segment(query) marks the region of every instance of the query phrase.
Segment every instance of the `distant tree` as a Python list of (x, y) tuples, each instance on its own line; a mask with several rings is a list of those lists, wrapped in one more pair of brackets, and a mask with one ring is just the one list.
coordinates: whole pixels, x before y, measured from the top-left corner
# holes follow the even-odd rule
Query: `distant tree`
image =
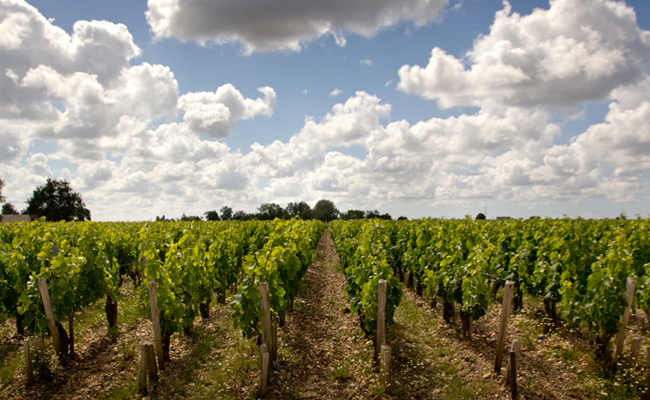
[(409, 219), (405, 216), (401, 216), (397, 219), (400, 220), (407, 220)]
[(214, 211), (208, 211), (204, 213), (204, 214), (206, 221), (219, 221), (220, 219), (218, 214), (216, 210), (212, 210)]
[(233, 218), (233, 212), (232, 208), (228, 207), (229, 206), (225, 206), (220, 209), (220, 211), (222, 220), (232, 220)]
[(52, 180), (48, 178), (46, 184), (37, 188), (26, 202), (28, 206), (24, 213), (29, 214), (32, 219), (45, 217), (47, 221), (54, 221), (66, 220), (64, 221), (78, 220), (82, 221), (91, 219), (91, 213), (86, 207), (82, 199), (81, 195), (73, 191), (68, 182), (64, 180)]
[(479, 213), (475, 218), (477, 220), (485, 220), (486, 218), (486, 217), (483, 213)]
[(346, 220), (348, 220), (363, 219), (365, 215), (365, 212), (361, 210), (355, 210), (351, 209), (341, 214), (340, 218)]
[(323, 199), (317, 202), (313, 210), (314, 219), (318, 219), (324, 222), (328, 222), (338, 218), (340, 213), (332, 201)]
[(182, 221), (202, 221), (201, 217), (197, 216), (188, 216), (184, 213), (183, 213), (179, 220)]
[(172, 219), (168, 219), (164, 216), (166, 215), (162, 215), (162, 217), (156, 216), (155, 222), (156, 221), (164, 222), (173, 221), (173, 217)]
[(272, 220), (276, 218), (280, 219), (284, 219), (286, 214), (284, 209), (278, 204), (274, 203), (264, 203), (258, 207), (258, 213), (257, 218), (261, 220)]
[(4, 186), (4, 182), (0, 177), (0, 203), (1, 203), (7, 200), (6, 199), (2, 194), (2, 190)]
[[(237, 211), (232, 215), (232, 219), (235, 220), (241, 220), (243, 221), (252, 219), (252, 216), (244, 211), (240, 210), (238, 211)], [(223, 216), (223, 212), (222, 210), (222, 214)]]
[(9, 203), (5, 203), (2, 208), (2, 214), (10, 214), (14, 215), (18, 214), (18, 211), (14, 208), (13, 204)]
[(293, 202), (289, 203), (285, 209), (286, 214), (291, 218), (299, 218), (304, 220), (308, 220), (313, 219), (313, 212), (310, 206), (306, 202), (302, 201), (300, 202)]

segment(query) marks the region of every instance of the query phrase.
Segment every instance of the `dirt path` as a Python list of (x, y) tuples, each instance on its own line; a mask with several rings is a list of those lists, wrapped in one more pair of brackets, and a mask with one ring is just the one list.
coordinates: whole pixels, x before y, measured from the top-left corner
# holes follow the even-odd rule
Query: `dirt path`
[(282, 328), (279, 338), (279, 358), (283, 368), (273, 376), (271, 399), (297, 398), (302, 399), (338, 399), (354, 397), (359, 387), (354, 369), (349, 364), (354, 356), (360, 354), (359, 347), (362, 340), (355, 315), (348, 312), (346, 295), (344, 289), (345, 276), (338, 268), (338, 258), (330, 234), (326, 231), (320, 240), (317, 250), (316, 262), (310, 266), (306, 274), (303, 292), (296, 301), (293, 310), (288, 313), (286, 325)]

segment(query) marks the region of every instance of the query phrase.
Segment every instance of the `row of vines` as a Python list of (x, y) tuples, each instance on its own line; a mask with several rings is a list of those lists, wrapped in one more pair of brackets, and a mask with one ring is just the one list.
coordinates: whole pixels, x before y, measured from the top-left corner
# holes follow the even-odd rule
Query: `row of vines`
[(625, 297), (627, 277), (638, 280), (634, 306), (650, 311), (650, 219), (622, 220), (544, 219), (491, 221), (473, 220), (469, 218), (459, 220), (425, 219), (414, 221), (334, 221), (330, 229), (346, 272), (351, 309), (359, 312), (365, 329), (373, 329), (378, 278), (389, 280), (389, 290), (387, 315), (391, 323), (394, 307), (399, 303), (402, 288), (395, 276), (412, 278), (417, 291), (443, 303), (443, 316), (448, 323), (455, 309), (459, 308), (464, 334), (470, 329), (471, 323), (487, 313), (491, 300), (507, 280), (514, 283), (514, 308), (517, 313), (522, 307), (524, 294), (543, 300), (545, 310), (554, 325), (558, 323), (557, 305), (560, 305), (567, 323), (586, 328), (594, 334), (596, 342), (596, 356), (606, 362), (610, 361), (609, 343), (612, 337), (616, 334), (627, 303)]
[[(191, 332), (195, 318), (199, 315), (207, 319), (213, 296), (223, 303), (227, 289), (234, 294), (231, 305), (233, 321), (248, 338), (258, 333), (258, 323), (261, 317), (259, 293), (254, 290), (261, 282), (268, 281), (271, 287), (270, 295), (274, 317), (282, 319), (288, 304), (299, 292), (307, 266), (312, 262), (316, 245), (325, 226), (319, 221), (264, 221), (121, 223), (59, 223), (3, 224), (0, 228), (0, 312), (16, 318), (16, 329), (19, 334), (43, 335), (49, 329), (39, 291), (38, 280), (46, 279), (57, 328), (63, 345), (63, 355), (74, 357), (73, 321), (75, 312), (105, 297), (108, 327), (116, 326), (121, 284), (128, 275), (136, 285), (143, 307), (149, 311), (148, 281), (156, 281), (160, 324), (166, 362), (169, 357), (169, 340), (174, 332)], [(67, 333), (61, 321), (69, 321)]]

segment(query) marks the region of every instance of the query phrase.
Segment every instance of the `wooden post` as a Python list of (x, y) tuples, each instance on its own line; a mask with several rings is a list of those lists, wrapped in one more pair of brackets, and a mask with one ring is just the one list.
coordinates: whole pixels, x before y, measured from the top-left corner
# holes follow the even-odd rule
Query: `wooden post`
[(260, 347), (261, 359), (261, 385), (260, 387), (261, 395), (265, 395), (267, 391), (268, 378), (269, 374), (270, 356), (267, 350), (267, 344), (263, 343)]
[(621, 321), (621, 325), (618, 333), (616, 337), (616, 344), (615, 355), (614, 360), (616, 361), (622, 353), (623, 346), (625, 338), (626, 330), (628, 323), (631, 311), (631, 307), (635, 290), (636, 283), (636, 279), (628, 276), (626, 286), (626, 300), (627, 306), (625, 309), (624, 314)]
[(386, 305), (387, 285), (387, 281), (382, 279), (378, 281), (378, 298), (377, 321), (377, 328), (375, 354), (376, 358), (381, 357), (381, 346), (386, 344), (386, 338), (385, 317)]
[(262, 343), (266, 343), (270, 354), (272, 349), (271, 314), (270, 309), (269, 286), (269, 282), (265, 282), (259, 285), (259, 289), (261, 297), (260, 304), (261, 309), (263, 313), (262, 322)]
[(48, 324), (54, 344), (56, 351), (61, 358), (63, 354), (63, 349), (61, 348), (61, 344), (58, 330), (51, 305), (51, 301), (47, 287), (46, 279), (40, 278), (38, 282), (39, 289), (44, 307), (46, 316), (48, 320)]
[(158, 369), (157, 367), (153, 344), (148, 342), (144, 344), (147, 355), (147, 368), (150, 381), (158, 379)]
[(517, 382), (516, 363), (516, 352), (511, 350), (510, 354), (509, 359), (511, 367), (509, 372), (512, 400), (518, 400)]
[(507, 280), (503, 292), (503, 301), (501, 315), (500, 327), (497, 345), (495, 361), (495, 372), (500, 374), (505, 341), (506, 337), (507, 325), (513, 293), (513, 282)]
[(162, 371), (164, 371), (164, 358), (160, 326), (158, 305), (157, 300), (157, 285), (155, 281), (151, 280), (149, 282), (149, 298), (151, 310), (154, 339), (155, 348), (158, 360), (159, 368)]
[[(512, 345), (511, 350), (515, 352), (517, 357), (519, 357), (521, 352), (521, 340), (518, 339), (513, 341)], [(507, 367), (506, 378), (506, 385), (509, 385), (510, 383), (511, 378), (510, 373), (511, 370), (510, 359)]]
[(380, 368), (381, 378), (384, 385), (388, 385), (390, 383), (391, 369), (391, 346), (384, 344), (381, 346), (380, 363)]
[(633, 363), (636, 364), (638, 356), (639, 355), (642, 343), (643, 338), (639, 336), (635, 336), (632, 341), (631, 352), (631, 358)]
[(24, 338), (24, 359), (26, 371), (27, 381), (27, 386), (33, 386), (35, 381), (34, 376), (31, 357), (30, 340), (29, 338)]
[(147, 372), (148, 364), (147, 355), (146, 344), (141, 344), (141, 359), (140, 366), (139, 383), (139, 387), (140, 393), (146, 396), (147, 394)]

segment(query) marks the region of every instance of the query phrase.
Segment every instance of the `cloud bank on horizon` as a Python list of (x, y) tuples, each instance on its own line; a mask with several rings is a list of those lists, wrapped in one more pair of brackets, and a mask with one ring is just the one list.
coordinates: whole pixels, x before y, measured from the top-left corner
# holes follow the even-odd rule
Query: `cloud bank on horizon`
[[(247, 152), (231, 149), (226, 142), (241, 120), (262, 119), (273, 125), (275, 110), (283, 104), (274, 87), (262, 86), (257, 98), (246, 98), (233, 84), (225, 83), (214, 91), (180, 93), (177, 79), (170, 67), (138, 61), (144, 50), (137, 46), (127, 26), (105, 21), (77, 21), (70, 35), (23, 0), (0, 0), (0, 176), (7, 182), (3, 194), (19, 206), (47, 177), (68, 179), (83, 196), (95, 219), (148, 219), (161, 214), (200, 213), (226, 205), (250, 210), (262, 203), (329, 199), (344, 208), (409, 208), (501, 202), (527, 208), (591, 199), (610, 203), (617, 215), (621, 204), (641, 204), (650, 198), (650, 32), (639, 28), (634, 10), (625, 3), (607, 0), (551, 0), (549, 7), (521, 16), (505, 1), (486, 34), (477, 36), (472, 47), (460, 58), (434, 46), (427, 65), (404, 65), (396, 71), (397, 91), (445, 109), (458, 110), (455, 115), (412, 122), (391, 119), (392, 105), (372, 93), (334, 88), (324, 95), (331, 99), (349, 95), (320, 117), (304, 117), (302, 128), (287, 141), (269, 140), (267, 144), (253, 143)], [(340, 47), (351, 34), (371, 38), (383, 31), (409, 23), (421, 28), (444, 15), (447, 0), (397, 0), (336, 2), (270, 1), (260, 5), (249, 1), (149, 0), (146, 16), (154, 39), (240, 44), (245, 53), (299, 52), (291, 56), (299, 62), (301, 51), (323, 36), (332, 36)], [(599, 101), (609, 105), (603, 120), (592, 124), (568, 141), (563, 135), (565, 123), (579, 117), (582, 106)], [(377, 63), (361, 60), (364, 69), (375, 68)], [(349, 154), (352, 148), (363, 149), (363, 156)], [(64, 165), (55, 174), (53, 165)], [(376, 83), (384, 88), (385, 78)]]

